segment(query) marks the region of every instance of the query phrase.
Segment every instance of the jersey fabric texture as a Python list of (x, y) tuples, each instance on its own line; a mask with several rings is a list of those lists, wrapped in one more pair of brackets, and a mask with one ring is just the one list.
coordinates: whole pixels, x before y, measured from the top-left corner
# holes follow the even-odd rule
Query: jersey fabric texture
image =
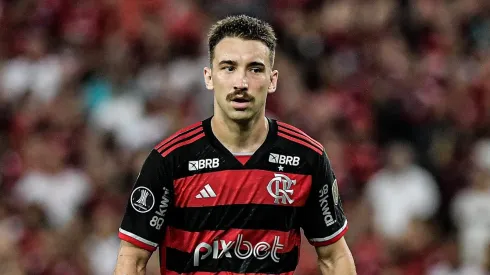
[(336, 180), (323, 146), (293, 126), (268, 118), (269, 130), (266, 140), (256, 152), (245, 161), (241, 161), (223, 146), (214, 135), (211, 128), (211, 117), (203, 121), (182, 129), (156, 146), (148, 156), (134, 185), (119, 232), (120, 238), (148, 251), (159, 249), (160, 256), (161, 274), (212, 274), (221, 273), (293, 274), (298, 262), (302, 228), (311, 245), (320, 246), (332, 244), (344, 235), (348, 227), (338, 192)]

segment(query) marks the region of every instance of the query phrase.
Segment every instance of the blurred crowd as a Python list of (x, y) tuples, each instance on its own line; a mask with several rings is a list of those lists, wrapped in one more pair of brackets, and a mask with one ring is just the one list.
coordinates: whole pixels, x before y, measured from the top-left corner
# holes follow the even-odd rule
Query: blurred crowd
[[(350, 228), (346, 236), (360, 275), (390, 274), (469, 275), (490, 274), (490, 2), (480, 0), (95, 0), (0, 0), (0, 275), (101, 275), (112, 274), (119, 244), (117, 232), (130, 190), (145, 158), (154, 145), (177, 129), (212, 115), (212, 93), (204, 88), (202, 70), (208, 63), (206, 33), (211, 24), (226, 15), (244, 13), (267, 20), (273, 25), (279, 38), (275, 66), (280, 71), (278, 91), (268, 98), (268, 115), (299, 127), (324, 145), (334, 168)], [(305, 240), (297, 275), (318, 275), (313, 248)], [(147, 274), (158, 274), (158, 257), (153, 256)]]

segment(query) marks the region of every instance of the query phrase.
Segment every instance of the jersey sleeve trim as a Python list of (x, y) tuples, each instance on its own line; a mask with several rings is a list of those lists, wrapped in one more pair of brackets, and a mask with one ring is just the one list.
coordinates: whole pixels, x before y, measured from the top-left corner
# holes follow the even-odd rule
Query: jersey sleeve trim
[(319, 142), (315, 140), (308, 135), (304, 132), (297, 128), (291, 125), (279, 121), (277, 122), (281, 130), (286, 132), (287, 133), (303, 138), (304, 138), (317, 147), (322, 150), (323, 150), (323, 145)]
[(128, 242), (136, 246), (149, 251), (152, 252), (157, 248), (158, 244), (147, 240), (121, 228), (119, 228), (119, 233), (118, 235), (120, 239)]
[(192, 138), (180, 141), (177, 142), (170, 147), (166, 148), (167, 145), (165, 145), (161, 152), (161, 154), (164, 158), (165, 157), (175, 150), (183, 146), (191, 144), (205, 136), (205, 134), (202, 129), (198, 129), (199, 131), (197, 135), (192, 136)]
[(348, 224), (346, 219), (344, 223), (344, 224), (341, 228), (331, 235), (327, 237), (321, 238), (315, 238), (309, 239), (309, 242), (314, 246), (326, 246), (334, 243), (344, 236), (348, 229)]
[(176, 133), (165, 139), (156, 146), (153, 148), (161, 153), (162, 149), (161, 148), (165, 145), (167, 145), (177, 139), (182, 139), (183, 137), (181, 136), (183, 136), (194, 130), (202, 125), (202, 122), (198, 122), (196, 123), (191, 125), (176, 132)]
[(307, 142), (294, 137), (288, 135), (284, 133), (279, 130), (278, 135), (279, 136), (283, 138), (287, 139), (291, 141), (302, 145), (309, 148), (317, 153), (321, 155), (322, 153), (322, 151), (313, 145)]

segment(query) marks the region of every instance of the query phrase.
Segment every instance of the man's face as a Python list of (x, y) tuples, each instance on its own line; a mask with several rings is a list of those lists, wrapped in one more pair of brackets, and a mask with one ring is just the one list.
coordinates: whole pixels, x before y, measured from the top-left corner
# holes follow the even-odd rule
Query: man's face
[(238, 38), (228, 38), (223, 39), (216, 45), (212, 62), (212, 69), (208, 68), (204, 68), (204, 75), (207, 89), (215, 91), (215, 115), (223, 115), (234, 121), (240, 122), (249, 121), (258, 115), (263, 115), (265, 111), (265, 106), (267, 94), (275, 92), (278, 75), (278, 71), (272, 71), (270, 60), (270, 51), (266, 45), (260, 41), (254, 40), (245, 40)]

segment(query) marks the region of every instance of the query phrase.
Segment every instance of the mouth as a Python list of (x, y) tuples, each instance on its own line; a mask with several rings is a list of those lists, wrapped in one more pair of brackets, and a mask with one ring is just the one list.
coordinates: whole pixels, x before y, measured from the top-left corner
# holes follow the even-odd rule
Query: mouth
[(244, 98), (235, 98), (231, 100), (231, 104), (234, 109), (237, 110), (245, 110), (248, 108), (251, 101), (251, 100)]
[(232, 102), (243, 103), (251, 102), (250, 101), (250, 100), (243, 98), (236, 98), (232, 100)]

